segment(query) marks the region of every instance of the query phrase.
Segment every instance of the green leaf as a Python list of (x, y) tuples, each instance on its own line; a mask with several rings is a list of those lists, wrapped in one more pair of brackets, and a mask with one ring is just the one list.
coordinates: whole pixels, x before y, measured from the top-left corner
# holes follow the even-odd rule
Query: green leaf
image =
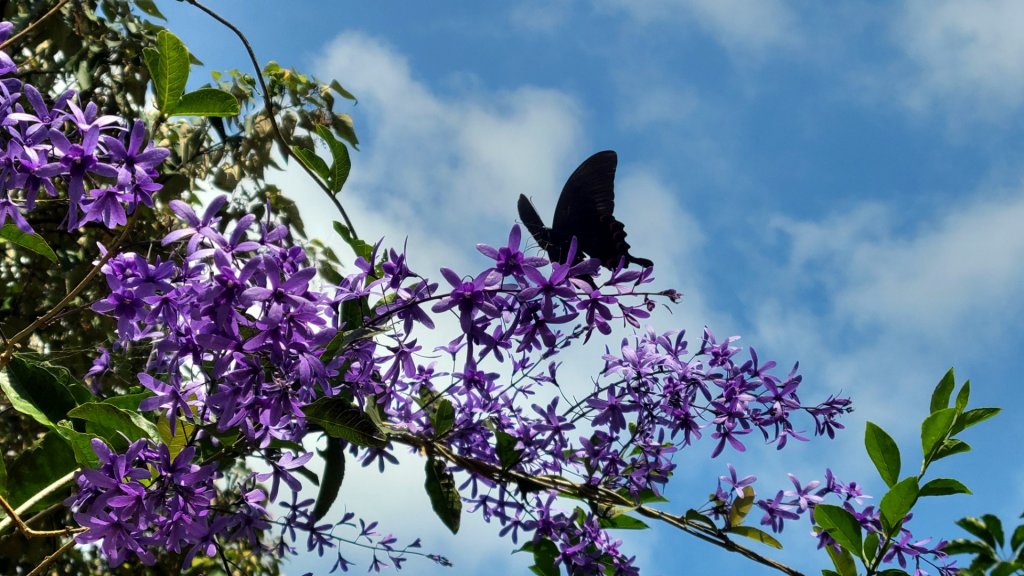
[(303, 477), (315, 486), (320, 486), (320, 480), (318, 476), (313, 472), (304, 466), (300, 466), (292, 470), (297, 473)]
[[(606, 518), (599, 518), (599, 527), (607, 529), (622, 529), (629, 530), (650, 529), (647, 524), (640, 520), (624, 513), (620, 513)], [(632, 508), (627, 508), (624, 510), (632, 510)]]
[(685, 520), (691, 523), (703, 525), (713, 529), (717, 529), (717, 526), (711, 518), (701, 513), (694, 509), (689, 509), (685, 515)]
[(743, 497), (737, 498), (734, 502), (729, 515), (729, 525), (734, 527), (742, 524), (744, 519), (751, 509), (755, 498), (755, 493), (752, 487), (746, 485), (743, 489)]
[(357, 98), (352, 94), (340, 85), (337, 80), (332, 80), (329, 86), (338, 94), (344, 98), (357, 102)]
[(83, 468), (95, 468), (99, 466), (99, 460), (95, 452), (92, 447), (92, 439), (99, 437), (96, 435), (77, 431), (71, 426), (69, 421), (65, 420), (58, 423), (54, 429), (72, 448), (76, 462)]
[[(369, 339), (383, 332), (383, 330), (378, 328), (357, 328), (353, 330), (344, 330), (335, 335), (325, 348), (320, 356), (320, 360), (325, 363), (334, 358), (349, 346), (361, 340)], [(355, 300), (349, 300), (342, 303), (342, 317), (346, 317), (346, 311), (350, 302), (358, 304)]]
[(313, 151), (302, 148), (296, 145), (292, 145), (291, 149), (296, 158), (305, 166), (316, 174), (325, 182), (328, 180), (330, 171), (325, 161)]
[(160, 12), (153, 0), (133, 0), (133, 2), (140, 10), (146, 14), (166, 21), (166, 17)]
[(167, 115), (173, 110), (182, 96), (188, 79), (190, 62), (188, 50), (176, 36), (167, 30), (161, 30), (157, 36), (157, 49), (148, 48), (144, 49), (144, 58), (151, 77), (153, 81), (158, 110)]
[(455, 411), (451, 402), (447, 399), (442, 399), (437, 403), (434, 411), (431, 415), (431, 422), (434, 429), (434, 437), (438, 438), (444, 435), (452, 428), (455, 418)]
[(343, 139), (353, 146), (357, 151), (359, 142), (355, 132), (353, 120), (349, 114), (334, 114), (332, 122), (332, 129)]
[(453, 475), (444, 462), (431, 456), (427, 458), (425, 487), (434, 511), (442, 522), (453, 534), (457, 534), (460, 526), (462, 505), (460, 496)]
[(618, 493), (623, 496), (629, 498), (640, 504), (660, 503), (669, 502), (669, 500), (663, 496), (657, 493), (653, 489), (647, 488), (642, 490), (634, 496), (629, 494), (629, 488), (623, 488), (618, 491)]
[(1019, 573), (1018, 570), (1024, 569), (1024, 566), (1015, 562), (1001, 561), (989, 572), (990, 576), (1010, 576)]
[(84, 397), (92, 395), (88, 391), (74, 380), (66, 369), (19, 355), (14, 355), (0, 376), (0, 388), (7, 397), (14, 409), (34, 419), (41, 424), (51, 427), (61, 420), (67, 417), (69, 411), (79, 405), (76, 396)]
[(1024, 524), (1023, 524), (1016, 527), (1012, 536), (1010, 546), (1011, 546), (1011, 550), (1016, 552), (1024, 546)]
[(875, 573), (879, 576), (911, 576), (907, 572), (901, 569), (894, 568), (891, 568)]
[(966, 531), (979, 538), (990, 547), (994, 550), (1001, 544), (1001, 540), (998, 544), (993, 535), (984, 521), (976, 517), (964, 517), (954, 523)]
[(319, 125), (316, 128), (316, 132), (327, 144), (332, 157), (332, 163), (327, 181), (330, 189), (336, 194), (341, 190), (349, 175), (351, 168), (351, 162), (348, 150), (344, 143), (336, 139), (326, 127)]
[(6, 223), (0, 230), (0, 240), (5, 240), (35, 253), (43, 256), (55, 264), (58, 260), (55, 253), (40, 235), (33, 233), (28, 233), (21, 231), (14, 223)]
[(335, 230), (346, 244), (348, 244), (356, 255), (373, 264), (374, 263), (370, 262), (373, 250), (372, 246), (352, 235), (351, 231), (342, 223), (335, 221), (333, 224)]
[(917, 478), (912, 476), (905, 479), (894, 485), (883, 497), (880, 504), (881, 517), (884, 524), (888, 527), (894, 527), (901, 523), (906, 515), (917, 501), (919, 490)]
[(180, 418), (175, 423), (175, 432), (172, 436), (170, 425), (170, 420), (163, 414), (158, 417), (157, 428), (162, 443), (168, 446), (170, 456), (172, 460), (188, 445), (188, 438), (192, 436), (194, 425)]
[(862, 557), (867, 565), (873, 562), (879, 550), (880, 535), (876, 532), (869, 532), (864, 539), (863, 549), (863, 553)]
[(862, 551), (862, 543), (861, 526), (853, 515), (842, 507), (826, 504), (819, 504), (815, 507), (814, 514), (815, 521), (841, 546), (849, 551)]
[(952, 433), (956, 434), (979, 423), (989, 419), (1001, 412), (1001, 408), (975, 408), (977, 409), (968, 410), (964, 412), (958, 417)]
[(164, 113), (169, 116), (236, 117), (241, 112), (238, 100), (229, 92), (215, 88), (201, 88), (183, 95), (170, 111)]
[[(78, 468), (73, 450), (65, 440), (55, 431), (50, 431), (30, 448), (17, 457), (8, 470), (9, 503), (15, 508), (51, 484)], [(35, 505), (32, 510), (43, 509), (64, 499), (66, 495), (59, 491)], [(69, 490), (75, 483), (66, 484)]]
[(156, 442), (160, 441), (160, 435), (156, 425), (144, 418), (141, 414), (124, 410), (103, 402), (89, 402), (81, 405), (68, 412), (68, 416), (86, 421), (93, 425), (86, 430), (93, 431), (113, 446), (117, 445), (120, 441), (119, 434), (130, 442), (143, 438), (147, 438)]
[(499, 430), (495, 432), (496, 442), (496, 453), (503, 468), (510, 469), (521, 461), (522, 450), (516, 450), (515, 447), (518, 442), (514, 437), (502, 431)]
[(936, 461), (955, 454), (967, 452), (971, 450), (971, 446), (967, 443), (958, 439), (951, 438), (944, 441), (936, 452), (932, 460)]
[(865, 443), (868, 454), (884, 482), (891, 488), (898, 480), (901, 467), (901, 458), (897, 444), (882, 428), (869, 421), (866, 426)]
[(146, 392), (133, 394), (127, 394), (119, 396), (114, 396), (103, 400), (103, 403), (107, 403), (126, 410), (133, 411), (137, 411), (140, 403), (146, 398), (153, 396), (153, 393), (147, 390)]
[(998, 517), (992, 514), (986, 514), (982, 516), (982, 520), (995, 540), (998, 546), (1002, 546), (1005, 541), (1005, 537), (1001, 521)]
[(768, 533), (759, 529), (749, 526), (732, 526), (724, 531), (748, 538), (777, 549), (782, 549), (782, 544), (776, 539)]
[(533, 554), (534, 560), (534, 565), (530, 567), (531, 571), (539, 576), (560, 576), (560, 571), (556, 562), (559, 555), (558, 547), (550, 539), (544, 538), (536, 543), (532, 543), (530, 550)]
[(328, 437), (326, 448), (318, 453), (324, 458), (325, 463), (318, 494), (312, 513), (314, 520), (320, 520), (326, 515), (337, 498), (344, 479), (346, 465), (344, 447), (340, 439)]
[(990, 546), (984, 542), (975, 540), (970, 540), (963, 538), (958, 538), (949, 541), (942, 551), (950, 555), (967, 554), (978, 555), (995, 559), (996, 555), (995, 550)]
[(826, 549), (834, 565), (839, 576), (857, 576), (857, 569), (854, 558), (849, 550), (845, 548), (837, 552), (833, 547), (829, 546)]
[(385, 447), (388, 442), (386, 434), (374, 421), (368, 414), (348, 400), (336, 396), (334, 397), (322, 397), (313, 403), (303, 407), (303, 411), (308, 421), (316, 424), (322, 427), (328, 436), (344, 439), (357, 445), (366, 447), (381, 448)]
[(930, 496), (941, 496), (957, 494), (973, 494), (968, 488), (958, 480), (949, 478), (937, 478), (927, 482), (920, 490), (919, 497)]
[(926, 462), (930, 462), (935, 452), (950, 431), (956, 417), (956, 412), (955, 408), (943, 408), (932, 412), (923, 422), (921, 436), (922, 444), (922, 450)]
[(963, 413), (968, 404), (970, 395), (970, 382), (968, 379), (962, 386), (959, 391), (956, 398), (955, 404), (958, 414)]
[(955, 385), (954, 370), (950, 368), (934, 389), (931, 399), (930, 410), (933, 413), (948, 407), (950, 398)]

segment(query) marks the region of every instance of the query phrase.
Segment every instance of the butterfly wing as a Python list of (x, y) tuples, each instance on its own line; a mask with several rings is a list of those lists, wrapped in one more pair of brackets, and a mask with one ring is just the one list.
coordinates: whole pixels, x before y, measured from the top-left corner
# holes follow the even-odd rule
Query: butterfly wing
[(518, 210), (520, 218), (539, 246), (546, 252), (553, 261), (561, 262), (568, 247), (568, 243), (563, 247), (554, 242), (552, 236), (552, 230), (544, 225), (543, 221), (538, 213), (530, 201), (526, 196), (521, 194), (518, 201)]
[(564, 186), (556, 208), (552, 229), (552, 237), (576, 237), (581, 251), (598, 260), (607, 268), (614, 268), (624, 256), (628, 262), (636, 262), (642, 265), (651, 265), (649, 260), (634, 257), (629, 254), (629, 245), (625, 240), (626, 235), (623, 224), (614, 217), (614, 179), (617, 166), (617, 154), (609, 150), (596, 153), (582, 163), (571, 175)]

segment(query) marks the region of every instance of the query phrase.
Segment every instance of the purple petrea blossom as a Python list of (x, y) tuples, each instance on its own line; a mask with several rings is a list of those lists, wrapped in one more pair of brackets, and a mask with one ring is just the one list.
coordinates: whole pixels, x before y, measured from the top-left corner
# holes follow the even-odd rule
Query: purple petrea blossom
[[(138, 202), (152, 206), (152, 194), (161, 187), (155, 182), (160, 164), (169, 156), (169, 150), (146, 145), (144, 124), (137, 120), (129, 133), (122, 128), (126, 121), (116, 116), (99, 114), (97, 105), (92, 102), (76, 103), (73, 91), (67, 91), (57, 97), (51, 106), (35, 87), (12, 76), (17, 70), (9, 56), (0, 52), (0, 222), (11, 221), (26, 233), (32, 230), (21, 213), (33, 211), (40, 189), (53, 198), (65, 189), (68, 201), (67, 228), (72, 230), (88, 222), (98, 222), (110, 228), (124, 225)], [(10, 23), (2, 23), (1, 36), (11, 31)]]

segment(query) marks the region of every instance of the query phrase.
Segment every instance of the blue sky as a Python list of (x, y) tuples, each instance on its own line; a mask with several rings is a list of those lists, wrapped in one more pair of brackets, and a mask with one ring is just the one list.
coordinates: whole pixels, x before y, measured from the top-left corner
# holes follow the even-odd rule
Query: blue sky
[[(292, 2), (210, 2), (248, 34), (259, 57), (338, 80), (360, 98), (358, 106), (338, 108), (353, 115), (362, 141), (343, 197), (362, 235), (399, 244), (408, 236), (412, 262), (426, 273), (444, 265), (467, 271), (483, 265), (474, 244), (502, 242), (515, 218), (515, 197), (524, 192), (548, 215), (565, 178), (580, 161), (599, 149), (618, 150), (617, 213), (627, 226), (634, 254), (654, 259), (659, 285), (684, 291), (684, 302), (653, 320), (660, 329), (712, 327), (719, 336), (735, 334), (784, 366), (800, 360), (807, 400), (844, 391), (858, 406), (841, 438), (776, 452), (768, 446), (710, 461), (706, 444), (681, 455), (669, 510), (700, 505), (729, 461), (758, 476), (761, 495), (788, 486), (788, 470), (807, 481), (831, 466), (841, 479), (862, 481), (872, 495), (883, 491), (861, 445), (865, 420), (876, 422), (897, 437), (908, 470), (919, 461), (918, 430), (933, 386), (950, 365), (971, 382), (974, 404), (1001, 406), (1005, 413), (967, 436), (975, 451), (936, 466), (936, 473), (961, 477), (976, 495), (927, 501), (912, 524), (918, 536), (960, 536), (952, 521), (964, 515), (996, 512), (1009, 522), (1024, 510), (1021, 325), (1024, 314), (1024, 115), (1024, 5), (1014, 1), (790, 4), (772, 0), (563, 0), (496, 3), (432, 2)], [(382, 476), (363, 470), (349, 472), (340, 505), (379, 521), (404, 541), (421, 535), (426, 548), (454, 559), (456, 569), (409, 564), (415, 574), (522, 574), (528, 562), (491, 528), (468, 518), (459, 537), (448, 536), (422, 495), (422, 463), (409, 456), (403, 466)], [(672, 530), (661, 528), (623, 536), (646, 574), (771, 573)], [(210, 70), (248, 67), (241, 44), (199, 12), (179, 2), (162, 1), (169, 25)], [(330, 208), (299, 174), (288, 171), (277, 180), (299, 204), (313, 233), (330, 239)], [(811, 574), (825, 566), (803, 523), (789, 526), (777, 558)], [(287, 572), (324, 571), (331, 564), (305, 557), (288, 565)], [(596, 348), (572, 356), (585, 368), (601, 350)]]

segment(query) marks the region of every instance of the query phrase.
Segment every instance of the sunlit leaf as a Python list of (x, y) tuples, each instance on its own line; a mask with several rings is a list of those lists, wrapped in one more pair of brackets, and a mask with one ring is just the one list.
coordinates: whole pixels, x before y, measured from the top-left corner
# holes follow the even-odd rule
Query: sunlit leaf
[(748, 538), (777, 549), (782, 549), (782, 544), (770, 534), (762, 530), (749, 526), (731, 526), (726, 532), (739, 535)]
[(57, 262), (57, 258), (56, 254), (40, 235), (32, 233), (26, 233), (22, 231), (13, 223), (6, 223), (0, 230), (0, 240), (4, 240), (40, 255), (55, 263)]
[(901, 467), (900, 453), (896, 442), (880, 427), (869, 421), (866, 426), (865, 441), (866, 450), (884, 482), (891, 488), (898, 480)]
[(848, 551), (862, 551), (862, 541), (861, 526), (855, 517), (842, 507), (826, 504), (819, 504), (815, 507), (814, 514), (815, 521), (838, 543)]
[(230, 117), (237, 116), (240, 111), (240, 106), (235, 96), (228, 92), (214, 88), (201, 88), (183, 95), (173, 107), (164, 114), (168, 116)]

